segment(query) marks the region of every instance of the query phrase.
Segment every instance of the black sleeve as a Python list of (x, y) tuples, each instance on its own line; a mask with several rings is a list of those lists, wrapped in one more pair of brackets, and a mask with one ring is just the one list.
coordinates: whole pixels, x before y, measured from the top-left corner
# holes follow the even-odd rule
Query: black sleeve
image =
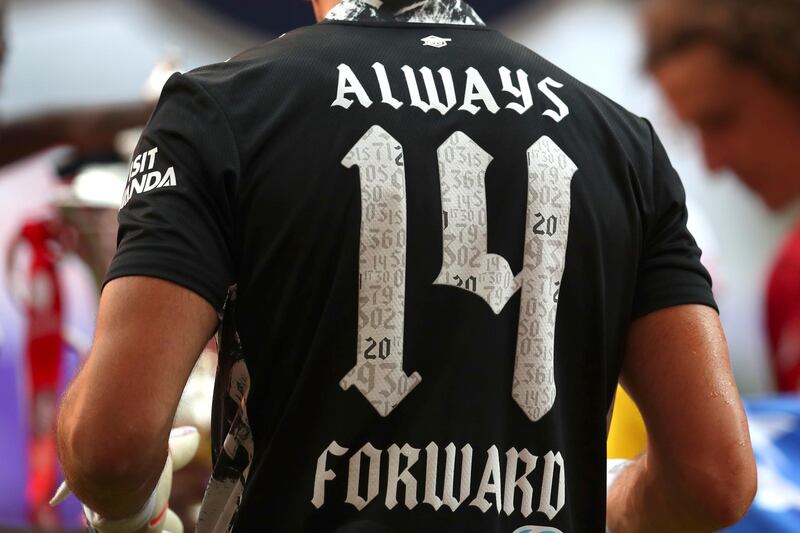
[(233, 196), (239, 171), (238, 153), (228, 122), (216, 101), (206, 90), (189, 76), (174, 74), (167, 83), (155, 111), (143, 133), (133, 157), (119, 215), (118, 249), (110, 266), (105, 283), (123, 276), (150, 276), (176, 283), (195, 292), (207, 300), (219, 311), (224, 303), (228, 287), (234, 283), (233, 232)]
[(633, 307), (633, 317), (637, 318), (654, 311), (671, 306), (686, 304), (703, 304), (717, 309), (713, 295), (710, 275), (700, 261), (701, 252), (687, 228), (687, 211), (683, 186), (655, 132), (649, 127), (652, 138), (652, 171), (647, 183), (643, 183), (644, 195), (643, 223), (644, 227), (644, 240)]

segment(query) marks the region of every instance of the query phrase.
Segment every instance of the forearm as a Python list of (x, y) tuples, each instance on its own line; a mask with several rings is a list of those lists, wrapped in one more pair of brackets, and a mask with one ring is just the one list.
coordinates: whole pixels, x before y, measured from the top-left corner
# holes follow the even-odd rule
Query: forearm
[[(94, 344), (86, 362), (66, 394), (59, 414), (58, 433), (59, 452), (69, 486), (84, 504), (107, 519), (122, 519), (138, 512), (156, 487), (162, 472), (171, 477), (171, 469), (166, 467), (171, 428), (182, 391), (198, 356), (217, 324), (217, 313), (204, 299), (188, 290), (165, 281), (151, 278), (123, 277), (107, 283), (101, 297)], [(161, 485), (169, 486), (169, 477)], [(174, 317), (187, 317), (177, 322)]]
[(119, 519), (128, 517), (138, 512), (146, 503), (157, 483), (166, 461), (168, 430), (162, 437), (157, 435), (148, 437), (148, 431), (137, 431), (136, 421), (123, 422), (121, 413), (112, 414), (113, 406), (98, 398), (87, 372), (82, 372), (71, 386), (63, 401), (58, 420), (57, 436), (60, 460), (68, 484), (75, 495), (92, 510), (109, 519)]
[(677, 531), (688, 533), (713, 532), (721, 527), (710, 515), (703, 510), (702, 499), (695, 499), (689, 490), (666, 477), (658, 474), (655, 468), (648, 464), (647, 456), (643, 455), (636, 460), (621, 473), (609, 492), (607, 508), (607, 523), (612, 533), (673, 533)]
[(626, 349), (623, 371), (623, 384), (642, 412), (648, 435), (647, 449), (643, 458), (622, 475), (611, 491), (608, 510), (611, 529), (614, 533), (678, 531), (685, 532), (715, 531), (736, 523), (746, 512), (755, 494), (756, 472), (745, 413), (734, 382), (723, 332), (717, 314), (711, 309), (700, 306), (679, 306), (651, 313), (632, 324)]

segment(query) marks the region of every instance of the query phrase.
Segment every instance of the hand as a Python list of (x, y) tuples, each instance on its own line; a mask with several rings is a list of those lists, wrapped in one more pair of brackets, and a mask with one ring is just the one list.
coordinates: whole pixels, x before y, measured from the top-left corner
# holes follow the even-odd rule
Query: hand
[[(140, 512), (131, 517), (119, 520), (107, 520), (84, 505), (84, 513), (91, 528), (101, 533), (183, 533), (183, 525), (175, 513), (168, 508), (168, 502), (171, 491), (173, 473), (187, 465), (195, 456), (199, 443), (199, 432), (193, 427), (174, 428), (170, 433), (168, 457), (156, 488)], [(52, 506), (62, 503), (71, 492), (65, 481), (60, 487), (50, 502)]]

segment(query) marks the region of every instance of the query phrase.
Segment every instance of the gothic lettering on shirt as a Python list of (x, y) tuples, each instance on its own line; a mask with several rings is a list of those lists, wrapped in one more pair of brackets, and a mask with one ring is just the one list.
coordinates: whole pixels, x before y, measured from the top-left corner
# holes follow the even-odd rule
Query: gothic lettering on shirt
[[(501, 67), (489, 77), (472, 66), (462, 73), (444, 67), (434, 70), (428, 67), (415, 69), (405, 64), (398, 72), (389, 72), (383, 63), (377, 62), (372, 65), (372, 71), (358, 74), (348, 65), (343, 63), (338, 66), (338, 80), (335, 99), (330, 106), (350, 109), (355, 104), (367, 109), (375, 105), (386, 105), (397, 111), (404, 107), (418, 109), (425, 113), (437, 113), (444, 115), (457, 110), (475, 115), (481, 112), (497, 114), (504, 109), (521, 115), (538, 108), (541, 115), (559, 123), (570, 114), (569, 106), (557, 95), (556, 90), (563, 88), (563, 84), (549, 77), (543, 79), (536, 84), (537, 95), (543, 102), (538, 105), (528, 75), (522, 68), (514, 72), (505, 66)], [(488, 81), (500, 80), (501, 88), (499, 93), (493, 92)]]

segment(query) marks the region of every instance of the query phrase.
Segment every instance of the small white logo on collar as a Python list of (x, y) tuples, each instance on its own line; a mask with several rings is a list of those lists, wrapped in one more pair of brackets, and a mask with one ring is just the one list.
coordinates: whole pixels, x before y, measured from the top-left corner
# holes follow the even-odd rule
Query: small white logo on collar
[(436, 48), (442, 48), (448, 46), (446, 45), (453, 40), (449, 38), (443, 38), (435, 36), (429, 36), (422, 39), (421, 40), (424, 46), (428, 46)]

